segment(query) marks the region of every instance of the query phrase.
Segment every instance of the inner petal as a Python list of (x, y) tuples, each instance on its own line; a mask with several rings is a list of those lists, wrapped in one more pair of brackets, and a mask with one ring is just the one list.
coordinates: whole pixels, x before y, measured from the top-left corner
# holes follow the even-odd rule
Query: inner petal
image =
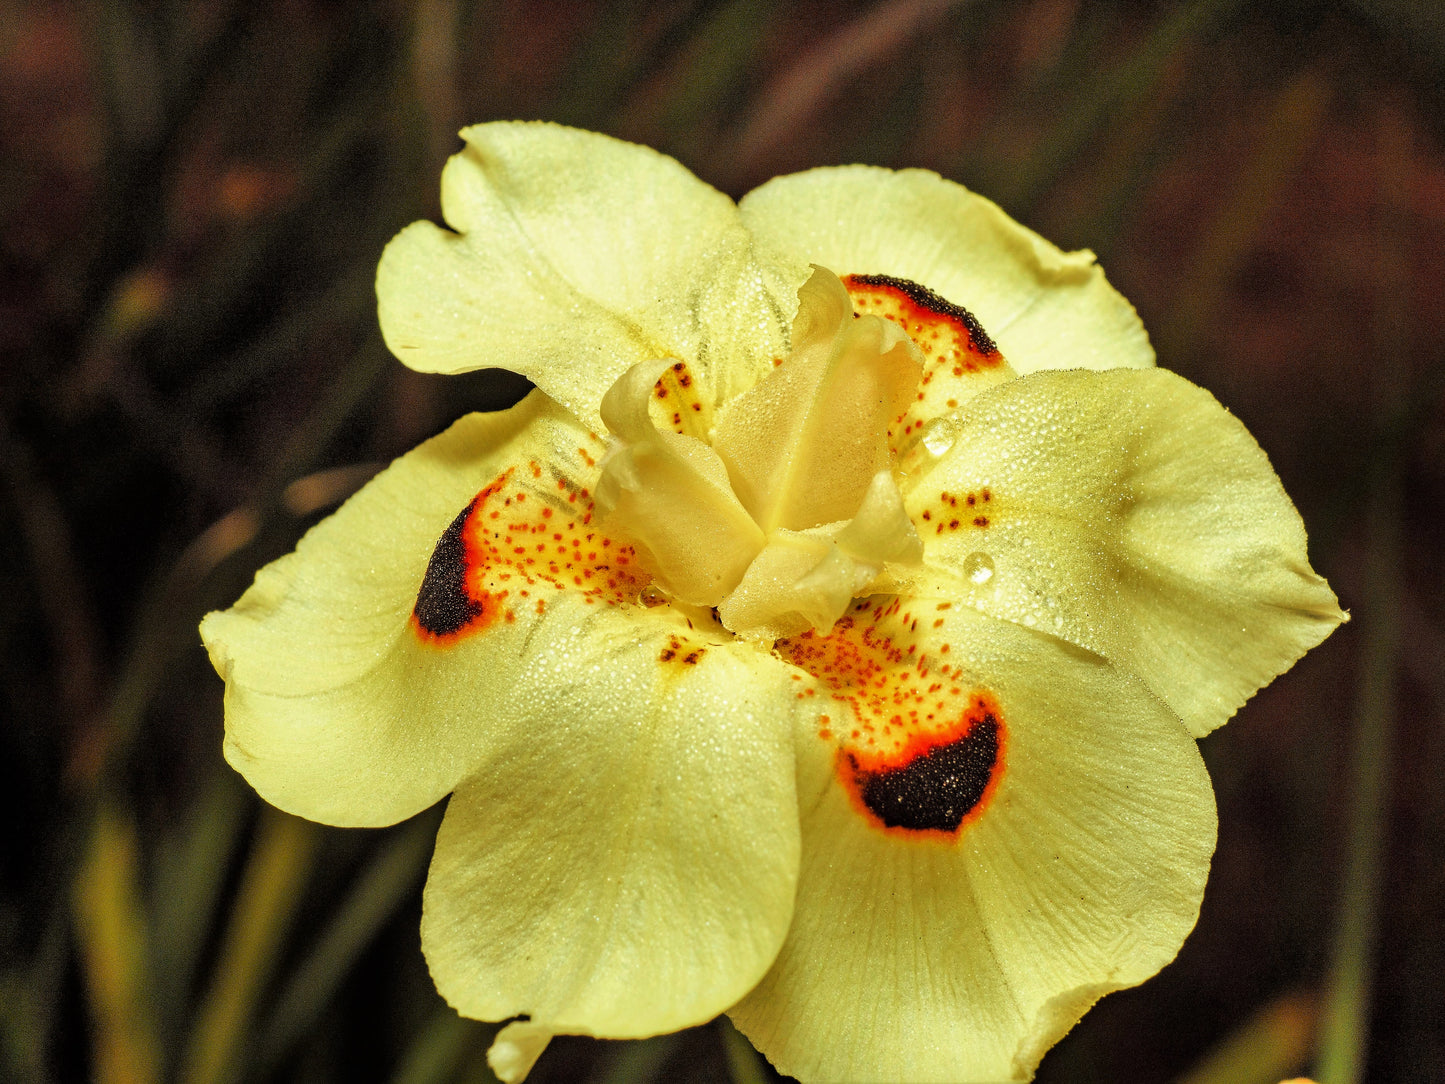
[(775, 370), (728, 406), (712, 440), (728, 469), (734, 491), (765, 533), (779, 527), (798, 531), (853, 517), (876, 473), (891, 467), (887, 433), (913, 400), (922, 370), (921, 354), (902, 328), (876, 317), (855, 316), (847, 290), (834, 274), (819, 267), (799, 291), (800, 308), (793, 329), (793, 351)]
[(952, 337), (948, 362), (961, 372), (980, 372), (1003, 364), (973, 317), (913, 284), (877, 276), (854, 276), (850, 287), (883, 315), (856, 313), (849, 287), (826, 269), (818, 268), (800, 290), (792, 353), (758, 384), (727, 406), (718, 426), (709, 434), (686, 363), (663, 358), (633, 366), (605, 395), (600, 413), (616, 439), (598, 483), (598, 503), (608, 522), (633, 544), (663, 591), (679, 603), (712, 608), (723, 625), (737, 636), (768, 642), (808, 630), (827, 632), (855, 597), (908, 582), (898, 571), (922, 561), (922, 544), (902, 501), (890, 437), (917, 403), (924, 356), (909, 334), (930, 331), (934, 363), (943, 359), (939, 321)]
[(767, 545), (748, 568), (741, 581), (719, 607), (719, 616), (725, 626), (745, 638), (768, 642), (813, 628), (826, 631), (844, 613), (852, 598), (872, 580), (878, 569), (861, 565), (843, 553), (825, 531), (799, 532), (778, 529), (770, 537)]
[(765, 542), (763, 534), (733, 493), (726, 470), (716, 451), (699, 439), (657, 427), (648, 406), (662, 377), (676, 372), (672, 358), (635, 364), (606, 395), (601, 408), (605, 423), (624, 443), (605, 460), (596, 498), (610, 525), (618, 528), (641, 550), (658, 581), (669, 593), (691, 605), (714, 606), (736, 585)]

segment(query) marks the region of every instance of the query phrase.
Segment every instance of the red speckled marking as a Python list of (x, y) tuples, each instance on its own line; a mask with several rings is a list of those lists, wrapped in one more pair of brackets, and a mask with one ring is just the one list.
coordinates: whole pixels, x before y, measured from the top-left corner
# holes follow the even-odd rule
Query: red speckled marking
[(664, 664), (673, 664), (677, 666), (696, 666), (707, 653), (707, 646), (690, 640), (677, 634), (670, 634), (665, 647), (659, 652), (658, 661)]
[[(985, 486), (973, 491), (961, 492), (939, 490), (936, 495), (929, 494), (922, 503), (915, 526), (925, 539), (929, 534), (940, 535), (966, 530), (980, 530), (990, 526), (994, 513), (994, 495), (990, 487)], [(921, 494), (929, 493), (920, 487)]]
[[(558, 590), (577, 593), (589, 604), (617, 605), (633, 603), (650, 578), (637, 567), (634, 549), (611, 539), (595, 525), (595, 511), (589, 490), (533, 460), (522, 468), (509, 469), (480, 491), (440, 537), (428, 566), (410, 622), (416, 636), (435, 646), (445, 646), (498, 622), (545, 613), (548, 597)], [(579, 467), (595, 469), (600, 448), (577, 448), (576, 455)]]
[(798, 690), (800, 700), (815, 696), (819, 686), (830, 699), (851, 707), (852, 726), (833, 713), (819, 716), (819, 738), (837, 743), (836, 775), (858, 811), (878, 830), (904, 837), (953, 841), (986, 810), (1004, 772), (1007, 738), (1005, 716), (992, 692), (972, 685), (947, 659), (952, 647), (939, 632), (948, 603), (909, 603), (892, 599), (858, 601), (826, 636), (811, 632), (776, 644), (777, 653), (816, 680)]
[(669, 428), (678, 433), (706, 441), (712, 425), (712, 411), (701, 395), (700, 389), (687, 363), (677, 360), (659, 379), (654, 386), (650, 408), (654, 423), (663, 428)]
[(985, 388), (1008, 379), (1013, 375), (994, 343), (973, 315), (915, 282), (883, 275), (853, 274), (843, 278), (857, 313), (876, 315), (901, 325), (923, 354), (924, 366), (915, 402), (890, 430), (890, 445), (896, 455), (907, 455), (916, 445), (928, 420), (950, 412)]

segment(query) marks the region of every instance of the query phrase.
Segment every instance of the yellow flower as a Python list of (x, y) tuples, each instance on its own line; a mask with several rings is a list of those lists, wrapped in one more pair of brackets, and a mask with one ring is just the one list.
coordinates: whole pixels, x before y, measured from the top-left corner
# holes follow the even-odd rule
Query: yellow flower
[(412, 368), (447, 372), (501, 365), (538, 385), (515, 409), (468, 416), (392, 465), (201, 629), (226, 689), (226, 755), (264, 797), (290, 812), (337, 825), (389, 825), (452, 793), (427, 884), (421, 941), (438, 989), (465, 1016), (520, 1020), (501, 1031), (491, 1059), (505, 1080), (521, 1079), (553, 1033), (646, 1037), (728, 1014), (779, 1069), (807, 1080), (1019, 1080), (1102, 994), (1143, 981), (1172, 959), (1196, 918), (1217, 829), (1212, 792), (1195, 743), (1343, 619), (1329, 588), (1308, 566), (1303, 526), (1258, 445), (1209, 394), (1156, 367), (1140, 321), (1086, 253), (1064, 254), (970, 192), (931, 173), (844, 166), (775, 179), (735, 205), (663, 155), (604, 137), (537, 123), (472, 127), (442, 176), (446, 229), (417, 222), (387, 248), (377, 277), (382, 325), (389, 347)]

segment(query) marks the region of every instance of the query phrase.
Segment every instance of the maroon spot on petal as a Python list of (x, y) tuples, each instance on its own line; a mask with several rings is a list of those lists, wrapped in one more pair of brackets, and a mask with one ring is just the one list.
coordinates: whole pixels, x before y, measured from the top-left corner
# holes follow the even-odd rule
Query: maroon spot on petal
[(476, 561), (470, 535), (473, 523), (490, 496), (501, 488), (508, 475), (504, 475), (479, 493), (442, 533), (430, 557), (411, 617), (411, 622), (420, 639), (435, 643), (448, 643), (464, 633), (481, 630), (500, 616), (506, 592), (496, 594), (472, 588), (473, 571)]
[(413, 612), (418, 628), (433, 636), (448, 636), (456, 634), (481, 615), (484, 605), (469, 594), (467, 587), (468, 563), (464, 531), (474, 512), (475, 500), (452, 521), (442, 534), (431, 555)]
[(659, 652), (658, 661), (664, 663), (677, 662), (681, 664), (690, 666), (697, 665), (706, 654), (706, 647), (693, 644), (677, 634), (671, 634), (668, 638), (668, 645)]
[(998, 353), (997, 347), (974, 315), (966, 309), (947, 300), (925, 286), (909, 280), (881, 274), (849, 274), (844, 283), (895, 290), (927, 313), (961, 324), (966, 331), (972, 347), (985, 358)]
[(957, 726), (947, 733), (917, 736), (886, 756), (869, 755), (840, 749), (838, 766), (841, 778), (859, 808), (879, 827), (907, 836), (940, 835), (954, 839), (965, 824), (977, 818), (986, 806), (1003, 772), (1004, 730), (996, 705), (977, 696)]

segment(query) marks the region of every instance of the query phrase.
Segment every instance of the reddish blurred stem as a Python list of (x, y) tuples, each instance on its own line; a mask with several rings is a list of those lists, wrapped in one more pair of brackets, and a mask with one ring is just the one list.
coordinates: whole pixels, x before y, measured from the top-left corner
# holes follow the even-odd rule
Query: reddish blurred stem
[(883, 0), (868, 13), (841, 27), (790, 67), (777, 74), (761, 89), (755, 109), (738, 139), (730, 171), (734, 182), (750, 182), (778, 148), (804, 128), (850, 78), (891, 56), (962, 0)]

